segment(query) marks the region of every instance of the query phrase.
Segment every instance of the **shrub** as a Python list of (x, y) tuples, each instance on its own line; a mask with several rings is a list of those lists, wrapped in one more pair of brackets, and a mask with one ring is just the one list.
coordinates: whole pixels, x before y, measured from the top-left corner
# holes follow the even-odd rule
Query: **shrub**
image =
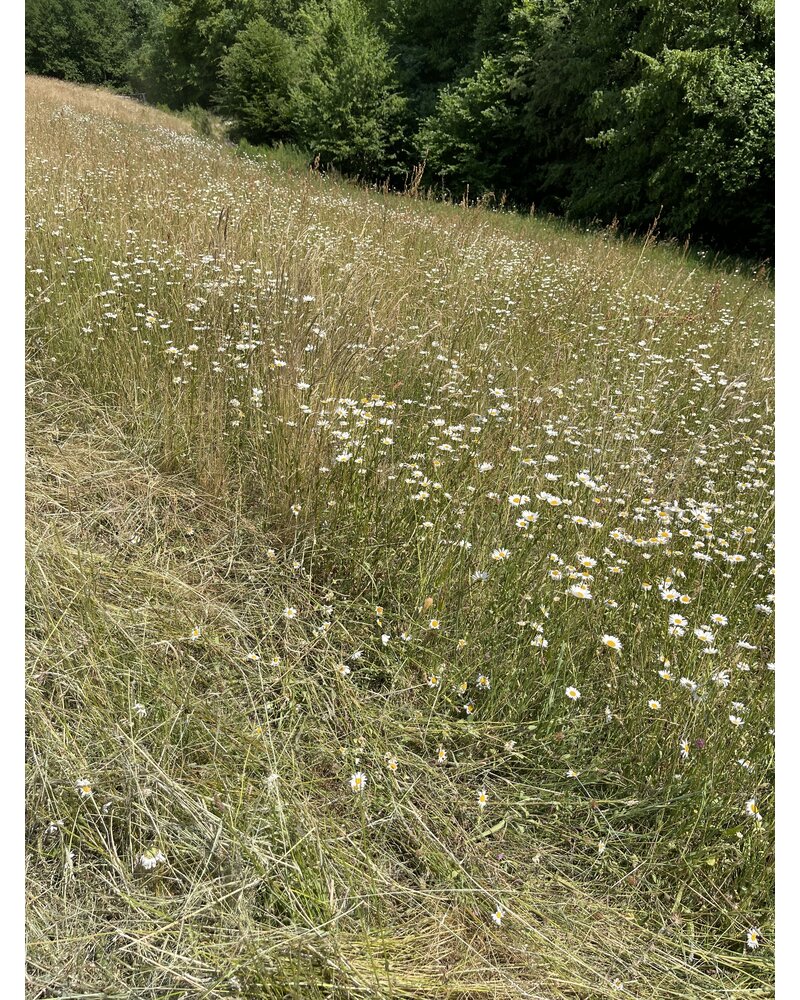
[(401, 173), (406, 101), (397, 90), (393, 64), (388, 55), (388, 47), (373, 26), (365, 9), (358, 0), (333, 0), (329, 8), (305, 8), (302, 17), (301, 78), (291, 92), (297, 138), (325, 165), (333, 166), (344, 173), (373, 176)]
[(222, 84), (217, 103), (220, 110), (236, 122), (236, 133), (254, 143), (266, 143), (287, 138), (291, 132), (290, 99), (291, 80), (296, 67), (296, 55), (292, 39), (285, 33), (260, 16), (249, 24), (222, 60), (221, 71)]

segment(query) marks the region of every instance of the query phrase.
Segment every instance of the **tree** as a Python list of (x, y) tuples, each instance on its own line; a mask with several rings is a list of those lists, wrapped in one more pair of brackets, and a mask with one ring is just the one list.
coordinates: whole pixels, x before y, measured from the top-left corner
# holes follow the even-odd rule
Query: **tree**
[(481, 6), (490, 0), (462, 0), (457, 5), (450, 0), (367, 0), (367, 6), (374, 22), (381, 30), (388, 42), (390, 54), (395, 61), (398, 83), (415, 118), (419, 119), (433, 113), (440, 89), (454, 81), (474, 66), (474, 33)]
[(517, 122), (509, 95), (510, 82), (506, 61), (499, 57), (485, 56), (477, 72), (455, 87), (446, 87), (440, 93), (435, 114), (424, 122), (416, 138), (421, 153), (435, 173), (448, 183), (454, 194), (459, 194), (469, 186), (476, 195), (499, 186), (507, 190), (509, 183), (509, 162), (514, 156), (516, 146), (515, 129)]
[(98, 83), (123, 81), (126, 76), (126, 64), (131, 42), (131, 27), (127, 9), (120, 0), (27, 0), (25, 12), (25, 63), (28, 71), (79, 82)]
[(253, 143), (265, 143), (288, 138), (291, 133), (291, 112), (290, 97), (292, 80), (296, 71), (296, 55), (293, 43), (288, 35), (259, 16), (243, 30), (222, 60), (220, 93), (217, 104), (220, 110), (234, 120), (239, 134)]
[(371, 22), (364, 6), (357, 0), (330, 0), (329, 4), (317, 7), (309, 5), (301, 12), (299, 52), (299, 79), (292, 91), (292, 100), (296, 139), (324, 163), (346, 173), (369, 177), (385, 177), (402, 171), (406, 101), (398, 92), (393, 63), (389, 58), (387, 45)]
[(178, 108), (196, 104), (208, 108), (212, 106), (218, 91), (223, 58), (236, 41), (239, 33), (258, 17), (265, 17), (271, 23), (280, 23), (296, 5), (290, 0), (169, 0), (157, 14), (136, 61), (134, 74), (149, 97)]
[(577, 213), (618, 214), (633, 226), (645, 226), (659, 213), (664, 231), (732, 243), (752, 253), (771, 253), (773, 235), (774, 108), (773, 30), (769, 5), (751, 0), (721, 0), (713, 5), (695, 0), (682, 6), (679, 18), (667, 0), (647, 0), (643, 19), (628, 56), (636, 70), (627, 85), (608, 95), (596, 95), (598, 129), (588, 142), (599, 152), (594, 169), (572, 193), (572, 207)]
[(507, 190), (513, 199), (584, 218), (617, 219), (630, 228), (645, 228), (659, 215), (662, 232), (718, 241), (757, 253), (771, 253), (773, 226), (774, 132), (774, 13), (769, 0), (689, 0), (680, 6), (669, 0), (519, 0), (508, 10), (502, 0), (484, 0), (479, 45), (492, 49), (470, 74), (440, 92), (436, 110), (421, 126), (417, 141), (430, 152), (432, 166), (459, 188)]

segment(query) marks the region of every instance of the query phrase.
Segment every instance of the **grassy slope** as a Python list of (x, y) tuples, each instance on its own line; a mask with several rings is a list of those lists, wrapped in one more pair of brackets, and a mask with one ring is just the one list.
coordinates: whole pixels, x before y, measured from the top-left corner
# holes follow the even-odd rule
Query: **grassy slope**
[[(771, 542), (771, 288), (751, 276), (709, 271), (665, 251), (526, 220), (371, 194), (264, 162), (243, 161), (161, 113), (97, 92), (33, 78), (28, 81), (29, 571), (29, 953), (31, 997), (725, 997), (771, 995), (771, 620), (754, 606), (769, 601)], [(717, 611), (729, 619), (705, 645), (692, 631)], [(664, 602), (657, 585), (670, 577), (690, 604)], [(689, 618), (686, 636), (668, 635), (669, 613)], [(751, 953), (743, 941), (754, 924), (768, 940)], [(565, 593), (577, 581), (591, 587), (591, 602)], [(158, 849), (166, 860), (145, 871), (140, 856)], [(672, 660), (673, 682), (659, 677), (659, 654)], [(349, 790), (354, 771), (368, 775), (363, 795)], [(623, 641), (619, 656), (600, 644), (608, 632)], [(539, 516), (530, 528), (514, 525), (523, 508)], [(515, 510), (506, 498), (514, 492), (532, 497)], [(74, 784), (85, 777), (94, 791), (82, 799)], [(743, 815), (754, 797), (764, 822)]]

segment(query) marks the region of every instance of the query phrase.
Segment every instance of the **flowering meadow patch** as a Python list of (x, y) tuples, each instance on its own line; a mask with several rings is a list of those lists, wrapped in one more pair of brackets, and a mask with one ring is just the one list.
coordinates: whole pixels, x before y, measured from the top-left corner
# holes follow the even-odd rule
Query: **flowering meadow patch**
[(132, 119), (125, 98), (93, 108), (91, 91), (31, 78), (28, 83), (29, 574), (29, 957), (34, 996), (115, 988), (127, 996), (376, 997), (693, 997), (765, 995), (771, 981), (774, 763), (773, 296), (769, 280), (741, 264), (714, 267), (686, 252), (551, 223), (359, 189), (269, 157), (244, 159), (222, 144), (171, 128), (165, 115)]

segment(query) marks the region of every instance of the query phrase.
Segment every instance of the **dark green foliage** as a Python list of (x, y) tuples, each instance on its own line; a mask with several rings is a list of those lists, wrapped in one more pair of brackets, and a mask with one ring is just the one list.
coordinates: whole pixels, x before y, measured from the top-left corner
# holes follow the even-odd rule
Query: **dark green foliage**
[(121, 82), (126, 79), (126, 64), (131, 45), (132, 28), (128, 5), (120, 0), (27, 0), (25, 11), (26, 36), (25, 43), (26, 69), (31, 72), (60, 77), (71, 81), (92, 83)]
[(518, 142), (514, 112), (509, 97), (510, 80), (506, 61), (500, 57), (486, 56), (476, 72), (457, 87), (447, 87), (440, 94), (436, 116), (425, 123), (417, 138), (421, 152), (451, 192), (460, 194), (470, 185), (476, 194), (498, 186), (503, 187), (502, 178), (511, 176), (510, 160), (514, 157)]
[(297, 67), (297, 58), (291, 37), (260, 16), (252, 21), (238, 36), (236, 41), (222, 60), (218, 105), (220, 110), (234, 120), (237, 134), (253, 143), (268, 143), (285, 139), (291, 135), (291, 118), (290, 91)]
[(298, 0), (160, 0), (136, 62), (136, 78), (150, 99), (163, 101), (178, 109), (192, 103), (211, 108), (219, 94), (223, 59), (243, 31), (259, 17), (280, 28), (285, 28), (292, 22), (299, 6)]
[(332, 165), (341, 171), (366, 177), (386, 177), (404, 170), (402, 160), (406, 102), (398, 91), (387, 45), (373, 25), (359, 0), (333, 0), (328, 4), (316, 8), (310, 5), (303, 10), (299, 77), (292, 94), (297, 139), (324, 165)]
[(453, 82), (474, 63), (474, 35), (476, 22), (483, 0), (462, 0), (458, 4), (448, 0), (371, 0), (369, 7), (376, 23), (380, 24), (389, 42), (391, 54), (396, 61), (398, 80), (409, 101), (415, 117), (419, 118), (431, 113), (434, 109), (438, 92), (443, 86)]
[(171, 101), (177, 106), (193, 103), (208, 107), (217, 89), (220, 63), (228, 47), (234, 43), (237, 34), (257, 12), (257, 5), (253, 3), (218, 0), (178, 0), (167, 5), (161, 15), (158, 28), (164, 49), (164, 54), (170, 65), (169, 71), (176, 81)]
[(754, 61), (732, 56), (729, 50), (717, 47), (702, 51), (665, 49), (658, 59), (642, 54), (641, 79), (622, 92), (608, 128), (591, 141), (601, 154), (594, 184), (576, 192), (573, 203), (579, 213), (618, 214), (634, 225), (644, 226), (659, 213), (666, 230), (682, 236), (691, 232), (725, 238), (737, 232), (743, 248), (757, 250), (768, 245), (772, 223), (774, 74), (771, 68)]
[(692, 233), (740, 246), (750, 252), (769, 252), (773, 234), (774, 118), (773, 20), (767, 5), (751, 0), (725, 0), (712, 4), (695, 1), (683, 5), (679, 20), (666, 0), (650, 0), (630, 57), (636, 68), (628, 84), (597, 104), (599, 128), (589, 142), (598, 152), (593, 171), (573, 195), (573, 206), (579, 213), (595, 212), (606, 217), (613, 211), (633, 225), (644, 226), (658, 213), (666, 230), (681, 236)]
[(508, 191), (522, 204), (531, 202), (581, 218), (618, 219), (629, 227), (645, 228), (659, 216), (661, 231), (682, 237), (689, 234), (759, 254), (771, 254), (773, 234), (774, 123), (773, 16), (770, 4), (753, 0), (694, 0), (679, 7), (668, 0), (634, 0), (616, 4), (595, 0), (519, 0), (508, 14), (497, 18), (493, 51), (470, 75), (440, 93), (436, 111), (422, 125), (417, 139), (437, 172), (462, 189)]

